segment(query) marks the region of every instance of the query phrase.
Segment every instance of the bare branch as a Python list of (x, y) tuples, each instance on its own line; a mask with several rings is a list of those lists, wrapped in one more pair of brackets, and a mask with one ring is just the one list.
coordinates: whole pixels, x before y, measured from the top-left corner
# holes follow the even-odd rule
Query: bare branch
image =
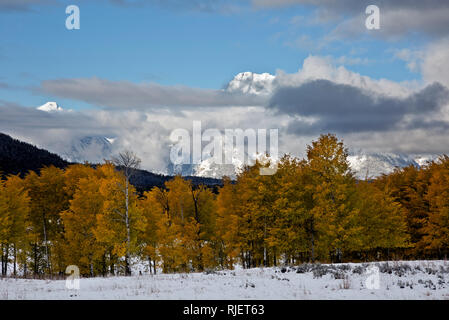
[(118, 156), (112, 158), (112, 163), (123, 170), (126, 177), (128, 179), (134, 174), (135, 170), (139, 169), (140, 168), (141, 160), (135, 153), (129, 150), (125, 150), (125, 151), (119, 153)]
[(124, 219), (125, 219), (125, 215), (123, 214), (118, 210), (114, 208), (115, 209), (113, 209), (115, 213), (116, 213)]

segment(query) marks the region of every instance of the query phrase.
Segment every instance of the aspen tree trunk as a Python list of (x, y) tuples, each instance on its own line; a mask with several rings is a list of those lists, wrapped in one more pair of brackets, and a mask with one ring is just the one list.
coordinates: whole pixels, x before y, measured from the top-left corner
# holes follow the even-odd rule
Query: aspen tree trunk
[(5, 245), (1, 244), (1, 273), (3, 277), (4, 271), (4, 246)]
[(34, 275), (37, 275), (38, 273), (38, 265), (37, 248), (37, 243), (35, 243), (34, 246)]
[(49, 257), (49, 253), (47, 241), (47, 234), (46, 225), (45, 212), (43, 215), (43, 227), (44, 243), (46, 259), (46, 266), (49, 274), (51, 274)]
[(264, 237), (263, 254), (263, 259), (264, 259), (263, 263), (266, 268), (268, 266), (267, 251), (265, 240), (267, 236), (267, 230), (266, 215), (264, 215)]
[(312, 263), (314, 263), (315, 259), (315, 250), (314, 252), (315, 248), (314, 239), (314, 235), (312, 232), (311, 238), (312, 254)]
[(310, 221), (310, 225), (311, 241), (311, 258), (313, 264), (315, 260), (315, 236), (314, 238), (315, 231), (314, 224), (314, 220), (313, 217)]
[(125, 200), (125, 210), (126, 210), (125, 214), (125, 218), (127, 237), (127, 249), (125, 257), (125, 271), (126, 275), (131, 275), (130, 264), (130, 260), (129, 262), (130, 256), (130, 246), (131, 242), (130, 229), (129, 208), (129, 182), (128, 177), (126, 177)]
[(106, 257), (106, 253), (104, 253), (102, 257), (102, 273), (103, 277), (107, 275), (107, 270)]
[(9, 244), (7, 244), (5, 248), (5, 266), (3, 275), (6, 276), (7, 274), (8, 263), (9, 255)]
[(111, 275), (115, 275), (115, 272), (114, 263), (111, 263), (110, 267), (110, 271)]
[[(192, 187), (192, 191), (191, 191), (194, 204), (195, 219), (197, 223), (198, 223), (200, 227), (199, 227), (197, 235), (198, 235), (199, 245), (200, 251), (202, 247), (200, 236), (201, 230), (200, 218), (199, 217), (198, 199), (195, 195)], [(203, 269), (202, 254), (201, 250), (198, 257), (198, 265), (199, 271), (202, 271)]]
[(126, 275), (131, 275), (130, 265), (131, 247), (131, 231), (129, 211), (129, 178), (133, 175), (133, 171), (139, 168), (141, 161), (132, 151), (125, 151), (120, 153), (119, 153), (118, 157), (113, 158), (112, 161), (115, 165), (122, 168), (124, 172), (126, 185), (125, 188), (125, 224), (127, 236), (126, 240), (127, 244), (126, 246), (125, 261), (125, 271)]
[(16, 277), (16, 267), (17, 255), (16, 250), (16, 246), (14, 243), (13, 251), (14, 257), (13, 272), (14, 277)]

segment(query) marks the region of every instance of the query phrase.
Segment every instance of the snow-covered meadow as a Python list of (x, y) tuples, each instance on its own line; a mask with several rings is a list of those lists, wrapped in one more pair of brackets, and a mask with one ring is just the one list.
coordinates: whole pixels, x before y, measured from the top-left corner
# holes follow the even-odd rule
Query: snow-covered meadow
[[(154, 299), (298, 299), (449, 299), (449, 261), (408, 261), (404, 262), (355, 263), (324, 265), (305, 265), (290, 267), (242, 269), (219, 271), (211, 271), (202, 273), (143, 275), (128, 277), (84, 278), (80, 279), (80, 290), (66, 289), (66, 280), (42, 280), (6, 278), (0, 280), (0, 299)], [(367, 282), (373, 265), (378, 268), (379, 289), (370, 289), (371, 285)]]

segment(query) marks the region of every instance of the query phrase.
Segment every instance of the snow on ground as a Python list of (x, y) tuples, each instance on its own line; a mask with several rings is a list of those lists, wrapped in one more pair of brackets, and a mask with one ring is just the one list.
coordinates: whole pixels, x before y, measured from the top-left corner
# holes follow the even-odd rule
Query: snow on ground
[[(201, 299), (344, 299), (449, 299), (449, 261), (408, 261), (406, 262), (387, 262), (359, 264), (355, 263), (324, 265), (304, 265), (292, 267), (242, 269), (201, 273), (145, 275), (129, 277), (89, 278), (80, 279), (80, 290), (66, 290), (65, 280), (41, 280), (5, 278), (0, 280), (0, 299)], [(379, 289), (368, 289), (371, 285), (367, 282), (372, 266), (377, 266), (379, 271)]]

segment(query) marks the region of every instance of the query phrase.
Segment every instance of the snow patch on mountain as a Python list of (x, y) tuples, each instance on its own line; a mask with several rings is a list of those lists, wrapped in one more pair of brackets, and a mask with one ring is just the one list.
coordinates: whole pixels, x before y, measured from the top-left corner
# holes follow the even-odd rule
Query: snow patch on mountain
[(396, 153), (371, 153), (359, 150), (355, 151), (351, 151), (348, 160), (352, 169), (356, 173), (356, 177), (360, 179), (373, 178), (383, 174), (391, 173), (396, 168), (400, 168), (412, 165), (418, 167), (422, 166), (431, 161), (436, 159), (436, 155), (425, 155), (409, 154), (411, 155)]
[(257, 161), (263, 164), (268, 164), (271, 169), (276, 162), (272, 157), (263, 153), (248, 154), (247, 150), (242, 151), (238, 148), (234, 146), (231, 149), (230, 145), (225, 143), (223, 146), (223, 156), (222, 161), (217, 161), (213, 155), (202, 155), (203, 157), (201, 162), (197, 164), (179, 164), (175, 165), (170, 162), (166, 172), (169, 175), (175, 175), (179, 174), (183, 176), (193, 176), (219, 179), (225, 176), (234, 179), (243, 171), (246, 165), (252, 166)]
[(52, 112), (63, 111), (63, 108), (59, 106), (56, 102), (48, 102), (36, 108), (39, 110), (47, 112)]
[(199, 164), (194, 168), (194, 175), (197, 176), (203, 177), (222, 178), (223, 176), (227, 176), (233, 179), (241, 172), (244, 166), (244, 159), (238, 154), (237, 150), (233, 149), (230, 163), (216, 163), (215, 159), (212, 157), (205, 159)]
[(69, 161), (74, 162), (78, 162), (82, 163), (86, 161), (92, 163), (102, 163), (106, 159), (110, 159), (113, 153), (112, 146), (110, 138), (107, 138), (99, 136), (88, 136), (78, 139), (74, 139), (71, 144), (69, 149), (61, 155)]
[(434, 155), (419, 155), (415, 157), (415, 161), (419, 166), (423, 166), (429, 163), (429, 162), (437, 160), (438, 157)]

